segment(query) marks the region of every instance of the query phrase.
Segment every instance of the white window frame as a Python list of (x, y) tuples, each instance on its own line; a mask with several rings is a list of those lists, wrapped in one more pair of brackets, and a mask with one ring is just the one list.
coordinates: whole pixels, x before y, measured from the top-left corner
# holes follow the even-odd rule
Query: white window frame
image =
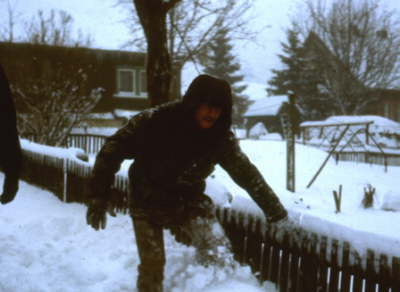
[(140, 95), (142, 97), (147, 97), (148, 95), (147, 88), (142, 88), (142, 74), (145, 74), (146, 82), (147, 85), (147, 80), (146, 71), (142, 69), (140, 70), (139, 71), (139, 75), (140, 73), (139, 80), (139, 87), (140, 91), (139, 89)]
[[(137, 87), (136, 80), (136, 71), (135, 69), (127, 68), (118, 68), (117, 71), (117, 92), (116, 96), (119, 97), (135, 97), (136, 95), (136, 85)], [(120, 72), (122, 72), (123, 71), (127, 71), (132, 72), (132, 79), (133, 77), (132, 84), (133, 86), (132, 91), (120, 91), (120, 81), (121, 83), (120, 76)]]

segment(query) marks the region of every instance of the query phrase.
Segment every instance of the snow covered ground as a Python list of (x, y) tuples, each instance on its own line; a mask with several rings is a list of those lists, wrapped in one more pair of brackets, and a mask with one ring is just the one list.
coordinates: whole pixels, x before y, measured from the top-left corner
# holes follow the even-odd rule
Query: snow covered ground
[[(307, 146), (296, 144), (296, 193), (292, 193), (286, 190), (286, 143), (281, 141), (261, 141), (241, 140), (241, 147), (261, 172), (293, 216), (299, 218), (301, 224), (304, 228), (342, 240), (348, 240), (363, 255), (368, 247), (380, 252), (398, 256), (400, 252), (400, 225), (391, 222), (400, 222), (400, 190), (398, 186), (398, 179), (400, 175), (400, 167), (389, 167), (386, 174), (383, 166), (351, 162), (341, 162), (337, 164), (331, 159), (310, 188), (306, 187), (327, 156), (326, 152)], [(252, 203), (247, 201), (248, 196), (246, 192), (236, 185), (221, 168), (217, 167), (214, 173), (215, 180), (224, 185), (230, 193), (234, 194), (235, 198), (232, 204), (235, 208), (261, 214), (260, 210)], [(365, 209), (361, 207), (364, 191), (368, 184), (377, 189), (373, 208)], [(339, 185), (343, 186), (342, 213), (335, 214), (335, 205), (332, 192), (339, 189)], [(387, 205), (398, 212), (387, 211)]]
[[(138, 258), (129, 216), (123, 215), (110, 219), (106, 230), (96, 232), (87, 226), (85, 220), (85, 207), (78, 204), (63, 204), (52, 194), (23, 183), (15, 201), (8, 205), (0, 206), (0, 247), (2, 251), (0, 258), (0, 291), (13, 292), (18, 291), (134, 291)], [(389, 167), (387, 174), (382, 166), (342, 162), (336, 165), (334, 161), (330, 161), (310, 189), (305, 188), (326, 156), (326, 152), (310, 147), (296, 144), (296, 194), (285, 190), (286, 146), (283, 141), (261, 141), (243, 140), (240, 145), (276, 192), (293, 217), (305, 228), (342, 240), (347, 240), (363, 255), (367, 247), (389, 255), (400, 255), (400, 225), (392, 223), (400, 221), (400, 192), (397, 180), (400, 176), (400, 167)], [(167, 261), (165, 287), (170, 291), (264, 291), (247, 268), (241, 267), (234, 271), (206, 269), (193, 263), (194, 251), (175, 242), (166, 231)], [(237, 186), (221, 168), (217, 167), (214, 173), (208, 180), (206, 192), (220, 204), (227, 204), (228, 193), (233, 195), (232, 207), (257, 214), (262, 214), (243, 189)], [(364, 210), (361, 206), (364, 188), (369, 184), (376, 188), (376, 196), (373, 208)], [(332, 191), (338, 190), (339, 185), (343, 185), (342, 212), (336, 215)], [(125, 174), (130, 162), (126, 160), (119, 171)], [(29, 143), (24, 142), (22, 147), (42, 151)], [(269, 291), (275, 291), (271, 283), (267, 283)], [(0, 187), (4, 178), (0, 173)], [(48, 148), (42, 152), (53, 153)]]
[[(97, 292), (102, 291), (113, 292), (134, 291), (137, 274), (136, 267), (139, 262), (130, 217), (126, 215), (119, 215), (115, 218), (109, 217), (107, 228), (102, 231), (95, 231), (87, 225), (85, 219), (86, 207), (77, 203), (66, 204), (61, 202), (53, 194), (22, 182), (16, 199), (11, 203), (0, 207), (0, 268), (0, 292)], [(177, 243), (167, 231), (165, 238), (167, 253), (167, 262), (164, 281), (165, 291), (178, 292), (190, 291), (215, 292), (259, 292), (263, 291), (276, 292), (273, 284), (266, 282), (262, 288), (247, 267), (237, 267), (234, 271), (198, 266), (194, 261), (194, 250)], [(0, 186), (3, 182), (4, 176), (0, 172)]]

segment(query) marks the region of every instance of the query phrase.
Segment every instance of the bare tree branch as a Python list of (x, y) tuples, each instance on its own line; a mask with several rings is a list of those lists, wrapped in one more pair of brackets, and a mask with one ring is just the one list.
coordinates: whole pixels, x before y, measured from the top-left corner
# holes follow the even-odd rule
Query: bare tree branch
[[(202, 53), (206, 48), (207, 44), (214, 39), (219, 30), (228, 30), (232, 39), (239, 39), (254, 40), (258, 31), (251, 30), (248, 25), (250, 18), (249, 13), (253, 0), (236, 1), (232, 0), (213, 1), (209, 0), (184, 0), (180, 1), (175, 1), (173, 8), (169, 11), (167, 20), (168, 36), (168, 47), (171, 58), (173, 64), (180, 64), (182, 67), (188, 60), (198, 64), (202, 57)], [(144, 38), (141, 32), (138, 18), (135, 10), (131, 8), (131, 0), (117, 0), (117, 4), (124, 7), (129, 5), (129, 16), (127, 20), (128, 25), (132, 32), (132, 40), (126, 43), (125, 47), (134, 47), (143, 51)]]
[(398, 85), (400, 74), (400, 23), (398, 15), (393, 11), (387, 11), (382, 8), (379, 0), (335, 0), (328, 5), (326, 1), (321, 0), (317, 1), (305, 0), (305, 8), (308, 21), (294, 20), (294, 24), (300, 28), (305, 39), (313, 32), (321, 40), (325, 49), (320, 46), (318, 50), (320, 55), (319, 59), (321, 75), (324, 80), (324, 87), (331, 102), (336, 105), (339, 114), (359, 114), (372, 102), (379, 97), (368, 94), (373, 88), (390, 88)]

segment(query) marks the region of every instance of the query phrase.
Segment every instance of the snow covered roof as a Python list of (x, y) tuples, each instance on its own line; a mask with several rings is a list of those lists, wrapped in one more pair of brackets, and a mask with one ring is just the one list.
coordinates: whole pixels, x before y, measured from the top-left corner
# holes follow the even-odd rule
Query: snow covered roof
[(114, 109), (114, 114), (118, 117), (123, 117), (129, 119), (131, 118), (140, 112), (140, 111), (127, 110), (117, 109), (115, 111)]
[(250, 105), (248, 109), (245, 113), (244, 115), (245, 117), (264, 116), (275, 116), (278, 114), (279, 110), (284, 102), (288, 102), (288, 97), (285, 95), (282, 95), (278, 96), (273, 96), (260, 99), (256, 100), (253, 104)]
[(114, 119), (114, 117), (111, 112), (106, 112), (102, 113), (92, 113), (88, 115), (88, 118), (93, 119), (103, 119), (105, 120)]
[(400, 128), (400, 123), (394, 121), (387, 118), (373, 115), (369, 115), (351, 116), (344, 115), (342, 116), (332, 116), (323, 121), (306, 121), (300, 124), (304, 127), (307, 126), (312, 126), (316, 125), (320, 126), (341, 123), (364, 123), (373, 122), (373, 126), (383, 127)]
[(363, 115), (359, 116), (332, 116), (326, 119), (326, 122), (346, 122), (350, 123), (355, 122), (367, 122), (372, 121), (375, 126), (394, 127), (400, 127), (400, 123), (394, 121), (384, 117), (372, 115)]

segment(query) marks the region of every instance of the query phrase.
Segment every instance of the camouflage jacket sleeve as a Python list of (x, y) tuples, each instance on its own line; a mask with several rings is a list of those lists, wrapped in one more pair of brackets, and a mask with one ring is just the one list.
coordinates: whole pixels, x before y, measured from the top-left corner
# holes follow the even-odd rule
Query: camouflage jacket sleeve
[(237, 184), (248, 192), (248, 193), (261, 209), (264, 213), (268, 221), (273, 222), (284, 218), (287, 216), (287, 212), (281, 203), (279, 199), (273, 190), (266, 182), (257, 168), (253, 165), (245, 154), (241, 150), (237, 140), (232, 134), (223, 150), (219, 163), (228, 173)]
[(114, 181), (115, 174), (120, 168), (122, 161), (126, 159), (133, 159), (139, 147), (141, 133), (145, 123), (149, 117), (149, 113), (145, 111), (133, 117), (126, 125), (111, 136), (107, 138), (105, 143), (97, 155), (90, 183), (89, 199), (107, 200), (109, 195), (110, 189)]

